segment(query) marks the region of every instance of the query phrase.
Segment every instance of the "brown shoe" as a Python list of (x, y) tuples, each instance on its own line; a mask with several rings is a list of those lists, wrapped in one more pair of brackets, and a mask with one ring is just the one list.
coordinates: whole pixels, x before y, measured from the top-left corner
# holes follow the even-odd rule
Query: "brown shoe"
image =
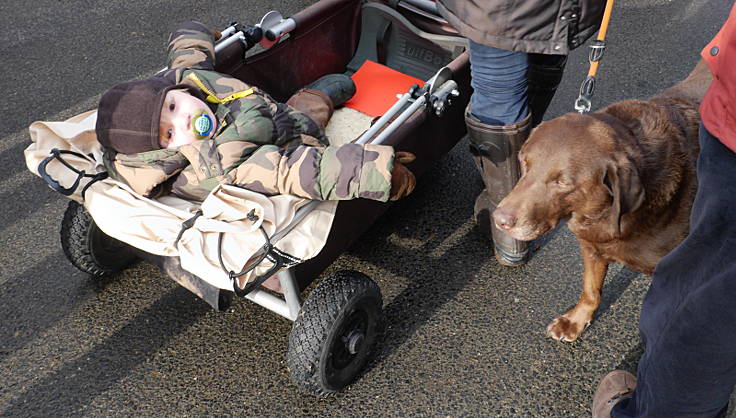
[(614, 370), (603, 377), (599, 384), (593, 399), (592, 408), (592, 414), (593, 418), (610, 418), (613, 407), (620, 401), (631, 397), (636, 385), (636, 377), (632, 374), (626, 371), (620, 370)]

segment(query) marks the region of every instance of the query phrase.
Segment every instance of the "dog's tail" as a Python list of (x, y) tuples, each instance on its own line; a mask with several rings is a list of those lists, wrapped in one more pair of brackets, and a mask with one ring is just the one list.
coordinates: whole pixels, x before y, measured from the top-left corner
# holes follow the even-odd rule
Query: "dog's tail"
[(660, 98), (676, 97), (677, 98), (685, 98), (698, 103), (702, 101), (709, 86), (712, 80), (712, 75), (705, 61), (701, 58), (697, 63), (689, 75), (682, 81), (664, 91), (655, 97)]

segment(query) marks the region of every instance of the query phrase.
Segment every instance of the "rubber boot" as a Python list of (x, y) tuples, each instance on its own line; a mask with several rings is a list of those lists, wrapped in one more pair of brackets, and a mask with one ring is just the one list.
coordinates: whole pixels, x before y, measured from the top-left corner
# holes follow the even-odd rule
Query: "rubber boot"
[(334, 107), (338, 107), (351, 98), (356, 93), (356, 87), (353, 81), (349, 76), (342, 74), (329, 74), (322, 77), (305, 87), (305, 89), (317, 90), (326, 94), (331, 100)]
[(287, 104), (296, 110), (305, 114), (317, 124), (321, 130), (325, 129), (334, 111), (334, 107), (331, 98), (321, 91), (312, 89), (303, 89), (298, 91), (288, 99)]
[(286, 103), (293, 108), (307, 115), (324, 131), (336, 107), (341, 105), (355, 94), (356, 88), (354, 83), (351, 78), (343, 74), (329, 74), (324, 76), (292, 95)]
[(531, 55), (527, 77), (528, 81), (527, 88), (528, 105), (531, 115), (531, 122), (532, 128), (542, 122), (545, 113), (562, 79), (567, 59), (567, 56)]
[(516, 240), (499, 229), (495, 227), (491, 215), (499, 203), (513, 188), (520, 177), (520, 164), (517, 158), (518, 153), (522, 145), (529, 135), (531, 128), (531, 115), (524, 120), (511, 125), (499, 126), (484, 124), (474, 117), (468, 111), (465, 118), (470, 142), (470, 149), (480, 170), (485, 187), (476, 200), (474, 209), (476, 223), (482, 232), (489, 232), (490, 237), (493, 241), (495, 256), (499, 263), (506, 266), (517, 266), (525, 263), (528, 255), (528, 242)]

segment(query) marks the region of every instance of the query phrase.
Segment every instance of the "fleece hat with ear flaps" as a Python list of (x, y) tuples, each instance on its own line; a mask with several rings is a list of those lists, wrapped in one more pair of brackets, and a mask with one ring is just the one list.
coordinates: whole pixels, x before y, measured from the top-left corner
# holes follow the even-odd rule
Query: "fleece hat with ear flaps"
[(118, 84), (106, 92), (102, 97), (99, 104), (96, 125), (97, 140), (105, 147), (110, 148), (119, 153), (132, 154), (160, 149), (159, 140), (159, 121), (163, 103), (167, 92), (175, 88), (185, 88), (185, 86), (175, 84), (161, 77), (154, 77), (143, 80)]

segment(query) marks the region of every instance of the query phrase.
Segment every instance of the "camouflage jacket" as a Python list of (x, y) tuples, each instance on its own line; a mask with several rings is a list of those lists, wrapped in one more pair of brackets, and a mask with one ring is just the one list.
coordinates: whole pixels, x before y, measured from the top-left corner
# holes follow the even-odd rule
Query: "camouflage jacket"
[(317, 200), (340, 200), (363, 198), (385, 201), (389, 198), (394, 152), (389, 146), (348, 144), (340, 146), (329, 146), (322, 130), (307, 116), (282, 103), (275, 102), (268, 94), (233, 77), (214, 71), (214, 39), (208, 28), (198, 22), (189, 22), (178, 26), (168, 39), (168, 69), (153, 77), (165, 77), (175, 83), (195, 87), (210, 106), (219, 122), (216, 134), (211, 138), (173, 149), (163, 149), (133, 154), (120, 154), (106, 149), (105, 164), (111, 176), (128, 184), (137, 192), (151, 198), (169, 192), (189, 200), (202, 201), (218, 183), (232, 184), (269, 195), (290, 194)]

